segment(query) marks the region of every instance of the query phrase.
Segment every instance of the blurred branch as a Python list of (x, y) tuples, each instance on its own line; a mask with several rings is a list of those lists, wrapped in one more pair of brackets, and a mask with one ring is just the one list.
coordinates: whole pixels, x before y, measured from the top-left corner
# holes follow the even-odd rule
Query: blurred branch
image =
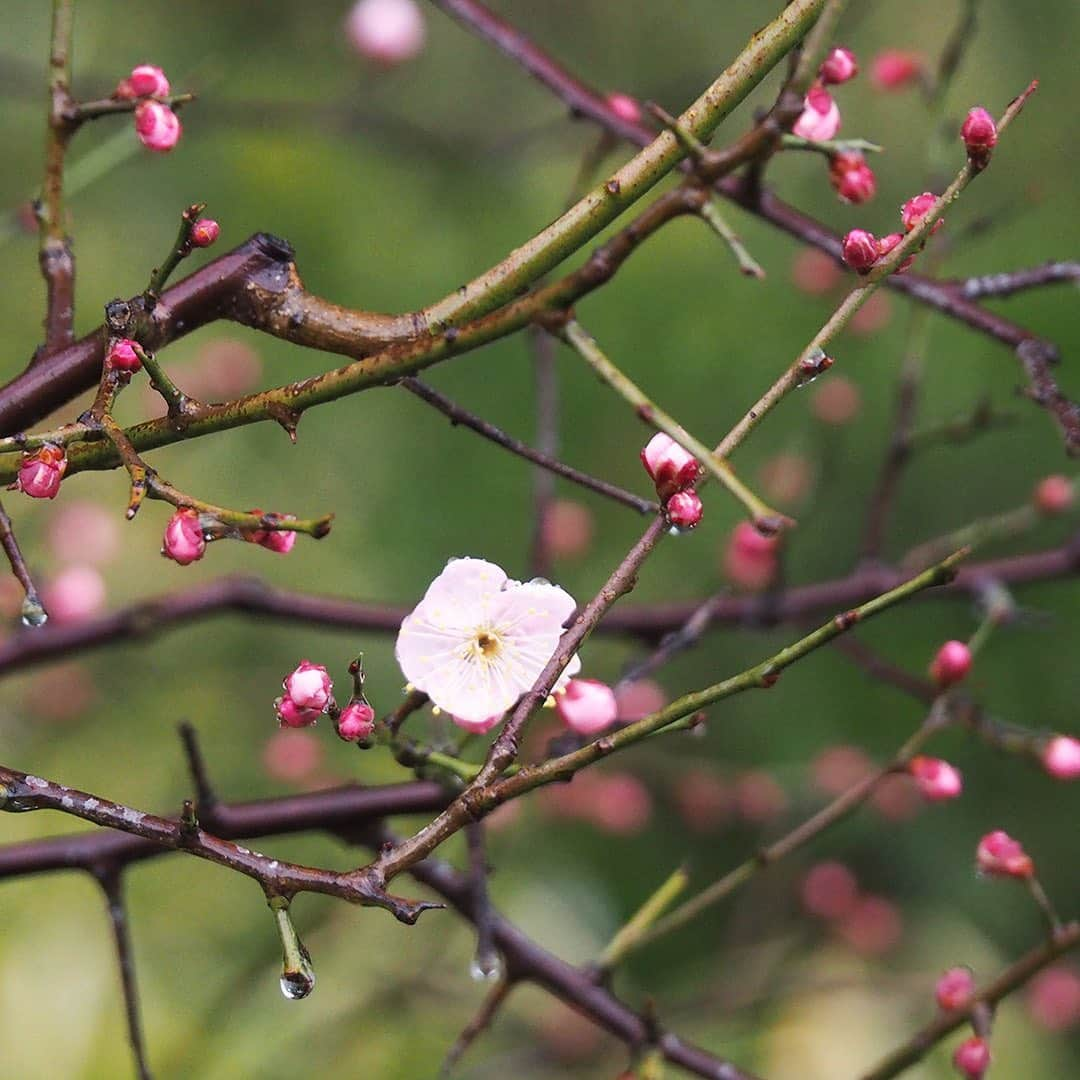
[(1008, 297), (1018, 292), (1053, 284), (1080, 282), (1080, 263), (1055, 261), (1029, 269), (978, 276), (960, 280), (957, 284), (965, 297), (971, 299)]

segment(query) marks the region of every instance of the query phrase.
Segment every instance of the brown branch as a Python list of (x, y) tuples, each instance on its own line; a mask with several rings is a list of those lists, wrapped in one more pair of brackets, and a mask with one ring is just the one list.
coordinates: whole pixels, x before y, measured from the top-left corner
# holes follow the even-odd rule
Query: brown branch
[(0, 544), (9, 563), (13, 574), (23, 589), (25, 595), (22, 612), (24, 624), (37, 628), (44, 622), (47, 616), (17, 540), (11, 520), (1, 502), (0, 504)]
[(475, 1014), (470, 1019), (448, 1051), (441, 1066), (439, 1076), (444, 1078), (451, 1075), (456, 1065), (477, 1039), (491, 1027), (514, 985), (509, 979), (502, 978), (490, 991)]
[(1036, 267), (1017, 271), (971, 277), (954, 283), (966, 299), (973, 300), (989, 297), (998, 298), (1011, 296), (1018, 292), (1047, 285), (1080, 281), (1080, 263), (1053, 261)]

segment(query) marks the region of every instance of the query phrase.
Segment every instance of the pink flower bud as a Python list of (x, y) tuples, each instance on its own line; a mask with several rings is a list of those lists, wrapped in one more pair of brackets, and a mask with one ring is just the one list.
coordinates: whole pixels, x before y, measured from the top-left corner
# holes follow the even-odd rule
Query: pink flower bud
[(777, 538), (762, 536), (750, 522), (742, 521), (737, 524), (731, 534), (723, 555), (723, 571), (731, 583), (749, 591), (758, 591), (768, 586), (774, 579), (778, 570)]
[(167, 524), (164, 536), (162, 554), (181, 565), (188, 565), (202, 558), (206, 548), (206, 542), (201, 526), (198, 512), (191, 508), (180, 508), (173, 515)]
[(845, 235), (842, 245), (842, 252), (845, 263), (857, 272), (866, 273), (876, 262), (879, 254), (877, 240), (873, 234), (864, 229), (853, 229)]
[[(937, 196), (930, 192), (925, 192), (907, 200), (901, 207), (901, 220), (906, 232), (912, 231), (935, 204), (937, 200)], [(940, 219), (934, 224), (932, 232), (936, 232), (944, 225), (944, 220)]]
[(830, 161), (829, 176), (830, 182), (842, 201), (852, 204), (860, 204), (872, 198), (876, 192), (876, 176), (861, 153), (843, 152), (833, 155)]
[[(289, 553), (295, 544), (297, 533), (293, 530), (259, 529), (246, 534), (246, 539), (276, 553), (283, 554)], [(263, 516), (265, 512), (258, 508), (253, 508), (247, 512), (254, 515)], [(294, 515), (279, 515), (282, 520), (295, 520)]]
[(1044, 514), (1060, 514), (1069, 508), (1073, 500), (1073, 486), (1067, 477), (1058, 474), (1045, 477), (1035, 488), (1033, 499), (1036, 508)]
[(1062, 965), (1049, 968), (1034, 977), (1029, 988), (1027, 1004), (1033, 1020), (1044, 1029), (1052, 1031), (1065, 1031), (1080, 1023), (1080, 977), (1072, 968)]
[(1013, 839), (1004, 830), (996, 830), (984, 836), (977, 847), (976, 856), (977, 869), (985, 875), (1025, 878), (1034, 877), (1034, 864), (1019, 842)]
[(842, 46), (836, 46), (830, 51), (821, 65), (819, 72), (822, 81), (827, 84), (841, 84), (856, 76), (859, 70), (855, 54), (849, 49)]
[(211, 246), (218, 239), (220, 228), (218, 222), (212, 219), (202, 218), (195, 222), (191, 232), (191, 242), (194, 246), (202, 248)]
[(115, 99), (120, 100), (132, 100), (137, 96), (128, 79), (122, 79), (118, 84), (111, 96)]
[(342, 740), (355, 742), (369, 738), (373, 732), (375, 716), (373, 708), (366, 701), (353, 701), (343, 710), (337, 720), (337, 733)]
[(963, 792), (962, 776), (956, 768), (944, 760), (922, 756), (917, 756), (909, 762), (908, 769), (925, 798), (932, 801), (946, 801), (957, 797)]
[(691, 489), (677, 492), (669, 498), (665, 506), (665, 512), (670, 523), (680, 529), (692, 529), (700, 522), (703, 510), (702, 503), (696, 492)]
[(64, 448), (52, 445), (45, 445), (35, 452), (24, 454), (21, 460), (15, 485), (17, 489), (34, 498), (55, 498), (67, 467), (67, 461)]
[(984, 164), (989, 158), (990, 152), (996, 144), (998, 138), (996, 124), (992, 116), (983, 108), (977, 107), (970, 110), (961, 126), (961, 137), (965, 145), (969, 157)]
[(282, 683), (286, 699), (292, 702), (297, 708), (322, 712), (330, 701), (333, 683), (325, 667), (303, 660), (300, 664)]
[(154, 100), (147, 100), (140, 103), (135, 110), (135, 127), (137, 136), (144, 146), (155, 152), (167, 152), (173, 149), (179, 140), (182, 129), (179, 118), (168, 106)]
[(1048, 774), (1057, 779), (1070, 780), (1080, 778), (1080, 740), (1066, 736), (1056, 736), (1047, 743), (1042, 752), (1042, 762)]
[(615, 695), (609, 686), (597, 680), (589, 679), (571, 679), (564, 691), (556, 695), (556, 709), (560, 717), (569, 728), (580, 735), (591, 736), (604, 730), (615, 722), (618, 710)]
[[(904, 240), (904, 235), (899, 233), (891, 233), (877, 240), (879, 257), (884, 258)], [(908, 270), (914, 261), (914, 254), (904, 259), (893, 273), (901, 274)]]
[(84, 620), (98, 613), (105, 606), (106, 588), (101, 574), (91, 566), (75, 565), (64, 570), (49, 582), (43, 590), (45, 606), (51, 620), (60, 623), (70, 623)]
[(303, 708), (297, 705), (288, 697), (277, 697), (274, 703), (276, 715), (282, 727), (295, 728), (306, 727), (314, 725), (322, 714), (322, 710)]
[(855, 383), (841, 375), (833, 375), (814, 394), (811, 400), (811, 411), (820, 422), (834, 426), (842, 426), (852, 421), (857, 415), (861, 407), (861, 395)]
[(606, 102), (609, 108), (622, 120), (630, 124), (638, 124), (641, 120), (641, 109), (637, 100), (632, 96), (619, 92), (614, 92), (607, 95)]
[(813, 86), (807, 94), (804, 101), (804, 109), (793, 128), (793, 133), (802, 138), (813, 141), (826, 141), (834, 138), (841, 126), (841, 119), (838, 106), (827, 90), (820, 86)]
[(972, 656), (969, 647), (963, 642), (956, 640), (949, 640), (942, 645), (931, 662), (929, 674), (939, 687), (944, 689), (964, 680), (968, 674), (972, 665)]
[(360, 0), (352, 8), (346, 18), (345, 29), (349, 42), (358, 54), (381, 65), (388, 67), (410, 60), (422, 50), (426, 35), (424, 19), (414, 0)]
[(939, 1008), (945, 1011), (957, 1010), (968, 1004), (975, 990), (974, 980), (971, 971), (966, 967), (954, 967), (944, 972), (938, 980), (935, 987), (935, 997)]
[(921, 57), (916, 54), (899, 50), (884, 50), (873, 59), (871, 70), (871, 81), (880, 90), (893, 90), (905, 87), (919, 75), (922, 65)]
[(655, 483), (657, 492), (663, 499), (691, 485), (698, 477), (700, 469), (697, 459), (665, 433), (659, 431), (641, 451), (641, 459), (646, 470)]
[(114, 341), (110, 347), (106, 359), (109, 366), (117, 370), (129, 372), (135, 372), (142, 366), (135, 347), (137, 343), (127, 338)]
[(982, 1080), (991, 1063), (991, 1055), (988, 1043), (982, 1037), (972, 1036), (959, 1045), (953, 1056), (953, 1063), (958, 1073), (968, 1080)]
[(847, 917), (853, 912), (858, 900), (858, 886), (855, 876), (848, 867), (838, 861), (827, 861), (816, 864), (804, 877), (801, 888), (801, 898), (804, 909), (811, 915), (830, 921)]
[(126, 82), (135, 97), (167, 97), (170, 92), (170, 84), (162, 69), (154, 65), (142, 64), (133, 69)]

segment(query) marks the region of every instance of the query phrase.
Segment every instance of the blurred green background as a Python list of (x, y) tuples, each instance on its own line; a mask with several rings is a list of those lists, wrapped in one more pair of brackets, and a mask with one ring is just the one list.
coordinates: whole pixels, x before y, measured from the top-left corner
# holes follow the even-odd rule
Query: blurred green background
[[(79, 184), (103, 161), (110, 166), (69, 200), (79, 268), (77, 327), (89, 331), (109, 298), (138, 292), (174, 237), (179, 209), (199, 199), (222, 224), (221, 250), (265, 229), (292, 240), (307, 287), (342, 304), (399, 312), (433, 301), (497, 260), (559, 213), (583, 153), (597, 138), (527, 77), (432, 8), (423, 55), (387, 72), (352, 53), (341, 29), (346, 3), (142, 4), (84, 0), (76, 21), (75, 93), (100, 97), (137, 62), (152, 60), (201, 99), (183, 112), (185, 138), (166, 158), (137, 149), (127, 117), (89, 126), (72, 145), (70, 183)], [(964, 798), (895, 822), (868, 808), (620, 972), (616, 987), (634, 1006), (653, 999), (665, 1024), (773, 1080), (853, 1077), (932, 1014), (932, 982), (943, 967), (966, 962), (984, 979), (1039, 939), (1040, 918), (1022, 889), (975, 880), (970, 859), (979, 835), (1000, 826), (1023, 839), (1065, 915), (1080, 901), (1080, 792), (956, 732), (932, 745), (965, 771)], [(126, 525), (122, 474), (79, 474), (51, 505), (7, 499), (32, 566), (46, 581), (64, 568), (49, 528), (70, 502), (92, 501), (115, 511), (123, 552), (103, 566), (109, 606), (240, 570), (284, 585), (368, 600), (413, 603), (451, 555), (477, 554), (524, 577), (531, 526), (529, 468), (396, 390), (383, 389), (321, 407), (304, 418), (297, 447), (267, 424), (159, 451), (152, 460), (176, 484), (216, 503), (338, 515), (331, 536), (281, 559), (251, 545), (219, 544), (186, 570), (157, 557), (165, 512), (155, 503)], [(450, 914), (430, 914), (411, 930), (381, 914), (306, 895), (293, 908), (320, 979), (310, 1000), (288, 1004), (278, 991), (279, 944), (261, 895), (246, 879), (176, 856), (134, 868), (127, 880), (150, 1061), (159, 1077), (430, 1076), (486, 990), (470, 979), (471, 931)], [(588, 961), (680, 858), (702, 886), (822, 803), (810, 765), (828, 748), (852, 743), (877, 759), (889, 755), (921, 719), (919, 706), (826, 649), (790, 671), (770, 694), (739, 697), (714, 708), (706, 737), (661, 739), (603, 766), (641, 781), (643, 813), (616, 833), (530, 797), (512, 827), (492, 830), (495, 901), (530, 934), (568, 960)], [(0, 693), (2, 761), (143, 808), (169, 810), (191, 793), (174, 727), (183, 718), (197, 725), (223, 798), (252, 798), (347, 779), (379, 783), (402, 775), (382, 750), (361, 755), (319, 728), (320, 762), (291, 784), (267, 762), (278, 682), (304, 656), (337, 674), (363, 649), (375, 708), (393, 708), (402, 690), (389, 639), (226, 617), (4, 680)], [(612, 358), (702, 438), (719, 437), (824, 321), (838, 295), (812, 296), (792, 286), (793, 242), (733, 209), (729, 216), (769, 275), (763, 284), (738, 277), (728, 252), (696, 221), (672, 224), (578, 313)], [(989, 214), (995, 224), (949, 252), (944, 275), (994, 272), (1077, 254), (1074, 52), (1080, 12), (1071, 0), (1022, 5), (989, 0), (946, 106), (952, 130), (972, 103), (999, 111), (1035, 75), (1042, 88), (949, 220), (946, 236)], [(130, 1076), (118, 982), (101, 896), (83, 875), (49, 875), (0, 888), (0, 1037), (7, 1074), (31, 1078)], [(849, 572), (882, 453), (910, 310), (891, 296), (874, 329), (844, 333), (831, 376), (782, 405), (736, 459), (755, 483), (777, 454), (799, 455), (816, 477), (788, 550), (788, 579), (805, 583)], [(931, 321), (921, 424), (946, 421), (986, 394), (1020, 420), (967, 446), (934, 449), (916, 458), (903, 484), (887, 554), (1025, 500), (1041, 475), (1069, 469), (1051, 420), (1016, 396), (1019, 369), (1006, 350), (938, 317)], [(684, 0), (677, 4), (503, 0), (495, 6), (595, 84), (681, 108), (699, 93), (778, 5)], [(864, 61), (864, 76), (837, 91), (847, 133), (883, 142), (877, 200), (858, 208), (839, 204), (815, 155), (785, 155), (768, 172), (779, 193), (837, 228), (894, 229), (896, 205), (925, 187), (933, 128), (917, 92), (875, 93), (865, 75), (872, 54), (890, 45), (936, 56), (961, 4), (854, 4), (841, 36)], [(970, 683), (995, 716), (1034, 727), (1079, 732), (1077, 584), (1059, 581), (1018, 591), (1026, 617), (990, 640)], [(461, 1067), (460, 1076), (611, 1077), (627, 1063), (621, 1046), (526, 987)], [(0, 135), (9, 165), (0, 175), (0, 206), (17, 208), (39, 184), (49, 11), (40, 0), (6, 0), (0, 15)], [(561, 456), (645, 494), (638, 421), (563, 350)], [(519, 336), (432, 370), (433, 384), (522, 438), (532, 438), (532, 375), (527, 342)], [(710, 487), (702, 527), (659, 548), (628, 603), (705, 596), (724, 585), (719, 556), (737, 513)], [(839, 859), (899, 917), (899, 940), (860, 947), (799, 909), (799, 879), (819, 859)], [(220, 323), (199, 331), (163, 354), (181, 381), (212, 377), (222, 342), (256, 351), (263, 386), (303, 377), (335, 361)], [(995, 1076), (1067, 1077), (1080, 1072), (1078, 1035), (1044, 1030), (1020, 994), (1001, 1007), (994, 1040)], [(931, 600), (888, 613), (859, 635), (897, 663), (920, 672), (941, 639), (970, 635), (977, 617), (969, 602)], [(39, 340), (42, 297), (33, 236), (7, 228), (0, 305), (5, 378), (19, 372)], [(588, 552), (556, 561), (552, 577), (580, 600), (591, 596), (642, 528), (631, 512), (560, 484), (559, 495), (587, 505), (595, 526)], [(669, 697), (742, 669), (798, 635), (792, 629), (717, 631), (658, 676)], [(1062, 346), (1064, 387), (1080, 395), (1076, 289), (1061, 286), (1009, 300), (1001, 308)], [(355, 866), (357, 855), (315, 835), (260, 843), (267, 854), (326, 866)], [(840, 428), (815, 419), (812, 395), (831, 378), (850, 378), (862, 399), (856, 419)], [(586, 674), (613, 682), (639, 648), (607, 638), (584, 649)], [(705, 769), (719, 797), (710, 821), (686, 824), (684, 776)], [(3, 818), (3, 842), (71, 830), (69, 819), (40, 814)], [(1076, 526), (1066, 519), (989, 552), (1052, 546)], [(909, 1075), (945, 1078), (953, 1039)], [(129, 420), (161, 411), (136, 389), (123, 404)], [(745, 107), (720, 130), (721, 142), (743, 132), (752, 113)], [(930, 165), (959, 166), (959, 143)], [(768, 104), (775, 76), (749, 102)]]

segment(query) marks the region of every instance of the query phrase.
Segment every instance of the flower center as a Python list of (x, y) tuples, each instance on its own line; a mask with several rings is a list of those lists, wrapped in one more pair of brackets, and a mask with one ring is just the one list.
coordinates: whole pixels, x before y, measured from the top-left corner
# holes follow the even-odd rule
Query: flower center
[(487, 630), (478, 630), (473, 643), (474, 653), (479, 657), (486, 660), (494, 660), (498, 655), (502, 646), (497, 635)]

